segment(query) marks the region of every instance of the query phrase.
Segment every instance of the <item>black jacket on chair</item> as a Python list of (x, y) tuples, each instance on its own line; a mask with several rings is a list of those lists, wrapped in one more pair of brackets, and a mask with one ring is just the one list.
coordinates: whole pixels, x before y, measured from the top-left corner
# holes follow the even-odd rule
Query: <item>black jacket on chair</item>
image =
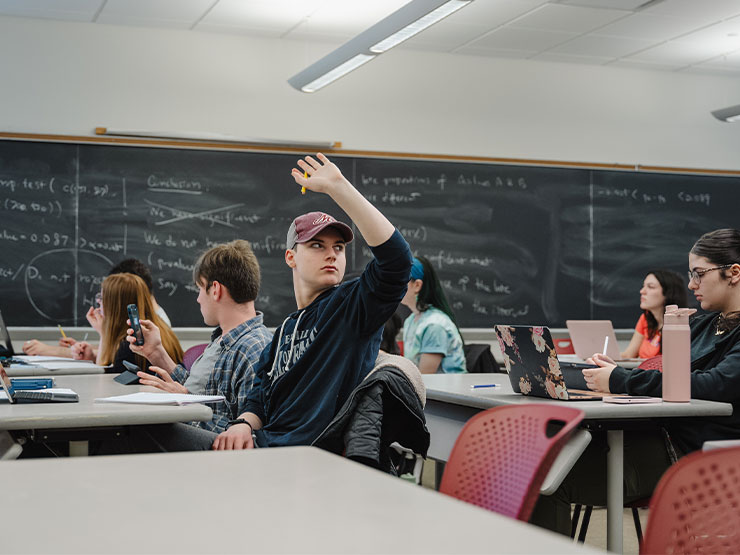
[(386, 472), (395, 473), (395, 452), (389, 448), (392, 443), (396, 442), (422, 456), (426, 456), (430, 441), (430, 435), (426, 427), (422, 403), (408, 379), (399, 369), (392, 366), (383, 366), (372, 373), (354, 390), (337, 415), (315, 441), (313, 445), (337, 454), (343, 454), (348, 458), (362, 462)]

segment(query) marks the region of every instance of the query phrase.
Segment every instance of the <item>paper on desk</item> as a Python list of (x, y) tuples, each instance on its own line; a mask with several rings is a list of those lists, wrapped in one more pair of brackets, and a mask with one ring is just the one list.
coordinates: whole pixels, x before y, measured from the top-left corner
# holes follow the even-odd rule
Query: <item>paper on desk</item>
[(212, 403), (225, 401), (225, 397), (221, 395), (201, 395), (187, 394), (144, 392), (138, 392), (138, 393), (95, 399), (95, 402), (114, 403), (143, 404), (166, 405), (183, 405), (197, 403)]
[[(38, 391), (53, 393), (74, 394), (77, 393), (71, 389), (67, 388), (47, 388)], [(7, 395), (4, 391), (0, 390), (0, 400), (7, 400)]]
[[(16, 359), (31, 363), (37, 363), (53, 361), (64, 362), (69, 362), (74, 360), (68, 357), (51, 356), (33, 355), (14, 355), (13, 358)], [(80, 363), (84, 363), (84, 361), (75, 361)]]

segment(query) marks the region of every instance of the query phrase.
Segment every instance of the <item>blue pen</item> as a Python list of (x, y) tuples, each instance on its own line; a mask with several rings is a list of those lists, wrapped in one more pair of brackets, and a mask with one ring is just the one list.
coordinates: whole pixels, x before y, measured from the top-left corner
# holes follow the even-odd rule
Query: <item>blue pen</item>
[(486, 388), (496, 388), (501, 387), (500, 384), (477, 384), (475, 385), (471, 385), (471, 389)]

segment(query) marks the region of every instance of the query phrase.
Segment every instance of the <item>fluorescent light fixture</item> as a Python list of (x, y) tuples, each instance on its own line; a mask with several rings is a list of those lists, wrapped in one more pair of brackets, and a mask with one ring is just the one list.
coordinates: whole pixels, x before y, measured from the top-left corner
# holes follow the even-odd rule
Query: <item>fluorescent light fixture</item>
[(357, 54), (356, 56), (347, 61), (316, 79), (310, 83), (301, 87), (301, 90), (308, 93), (316, 91), (373, 59), (375, 55)]
[(243, 138), (207, 132), (173, 132), (127, 129), (119, 129), (104, 127), (95, 127), (95, 135), (118, 136), (140, 138), (202, 142), (211, 142), (254, 145), (259, 146), (269, 146), (303, 148), (315, 150), (341, 148), (341, 142), (331, 141), (297, 141), (262, 138), (255, 137)]
[(397, 45), (472, 2), (474, 0), (413, 0), (307, 68), (287, 80), (293, 87), (303, 92), (314, 92), (373, 59), (376, 55), (384, 52)]
[(736, 105), (730, 107), (717, 110), (711, 112), (712, 115), (719, 120), (722, 121), (731, 123), (740, 121), (740, 105)]

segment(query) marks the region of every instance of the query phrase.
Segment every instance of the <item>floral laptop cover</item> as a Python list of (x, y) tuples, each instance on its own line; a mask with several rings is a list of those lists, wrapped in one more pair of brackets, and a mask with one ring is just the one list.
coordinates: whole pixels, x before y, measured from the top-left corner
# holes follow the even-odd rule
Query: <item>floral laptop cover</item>
[[(601, 394), (583, 389), (568, 389), (565, 376), (557, 357), (553, 340), (549, 328), (542, 326), (507, 325), (496, 325), (495, 330), (513, 390), (524, 395), (570, 401), (593, 400), (602, 400)], [(580, 372), (580, 368), (573, 371)]]

